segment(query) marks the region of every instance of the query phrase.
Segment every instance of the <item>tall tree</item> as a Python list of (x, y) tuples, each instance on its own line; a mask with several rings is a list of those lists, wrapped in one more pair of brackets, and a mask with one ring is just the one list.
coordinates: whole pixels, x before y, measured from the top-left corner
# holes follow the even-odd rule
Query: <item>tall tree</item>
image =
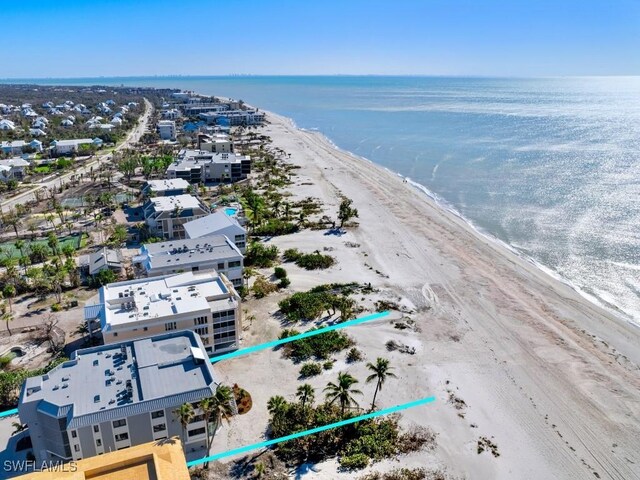
[(183, 403), (179, 408), (174, 411), (174, 414), (179, 421), (182, 427), (183, 444), (186, 444), (186, 430), (189, 423), (193, 420), (195, 416), (195, 412), (193, 407), (191, 403)]
[(366, 367), (373, 373), (367, 377), (366, 382), (376, 381), (376, 385), (371, 406), (371, 411), (375, 410), (375, 403), (377, 394), (382, 388), (382, 386), (388, 378), (398, 378), (392, 371), (394, 367), (391, 367), (388, 359), (377, 357), (375, 364), (368, 362)]
[(308, 403), (311, 404), (313, 403), (315, 395), (315, 391), (311, 385), (306, 383), (297, 388), (296, 396), (300, 401), (301, 405), (303, 409)]
[(352, 218), (358, 218), (358, 210), (352, 207), (353, 200), (347, 198), (343, 198), (339, 206), (338, 214), (338, 218), (340, 221), (339, 229), (343, 227), (344, 223), (348, 222)]
[(352, 387), (359, 382), (356, 378), (349, 374), (340, 372), (338, 375), (338, 379), (337, 383), (329, 382), (324, 390), (326, 392), (326, 397), (330, 404), (334, 404), (336, 401), (339, 402), (341, 410), (341, 416), (344, 416), (346, 407), (359, 406), (353, 395), (356, 394), (362, 395), (362, 392)]

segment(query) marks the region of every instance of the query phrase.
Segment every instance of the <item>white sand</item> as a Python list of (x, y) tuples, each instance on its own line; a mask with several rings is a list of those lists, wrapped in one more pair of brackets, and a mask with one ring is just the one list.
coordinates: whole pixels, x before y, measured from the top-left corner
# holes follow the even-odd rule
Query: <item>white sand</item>
[[(334, 148), (321, 134), (296, 130), (287, 119), (272, 115), (264, 133), (272, 137), (274, 144), (291, 154), (291, 162), (300, 165), (292, 198), (318, 197), (327, 205), (326, 213), (335, 217), (340, 192), (352, 199), (360, 214), (360, 226), (341, 238), (312, 230), (271, 240), (281, 248), (297, 247), (306, 251), (331, 247), (340, 264), (324, 272), (307, 272), (287, 265), (294, 290), (303, 290), (320, 283), (347, 281), (371, 282), (393, 298), (412, 304), (420, 312), (411, 315), (419, 324), (421, 332), (398, 331), (387, 320), (351, 328), (348, 332), (372, 361), (377, 356), (389, 357), (400, 378), (385, 384), (377, 405), (382, 408), (435, 394), (436, 403), (404, 412), (403, 424), (429, 425), (439, 434), (436, 452), (422, 452), (373, 466), (377, 470), (400, 466), (446, 466), (449, 472), (471, 479), (568, 479), (585, 478), (640, 479), (640, 330), (609, 314), (505, 248), (473, 231), (467, 224), (388, 171)], [(223, 380), (249, 389), (254, 399), (254, 409), (221, 429), (214, 441), (214, 452), (263, 440), (268, 397), (279, 394), (293, 400), (299, 368), (270, 350), (222, 363), (217, 368)], [(245, 307), (257, 317), (244, 335), (243, 347), (277, 337), (281, 325), (272, 316), (283, 293), (258, 301), (249, 301)], [(374, 386), (365, 384), (365, 363), (347, 366), (342, 355), (333, 370), (311, 380), (320, 399), (323, 387), (343, 369), (362, 379), (363, 405), (370, 400)], [(304, 478), (353, 478), (353, 474), (338, 473), (334, 461), (318, 465), (319, 473), (308, 473)], [(384, 343), (391, 338), (418, 348), (414, 356), (384, 350)], [(478, 437), (488, 436), (498, 446), (500, 457), (476, 452)], [(466, 402), (464, 419), (449, 401), (448, 389)], [(360, 243), (358, 248), (348, 248), (344, 242)]]

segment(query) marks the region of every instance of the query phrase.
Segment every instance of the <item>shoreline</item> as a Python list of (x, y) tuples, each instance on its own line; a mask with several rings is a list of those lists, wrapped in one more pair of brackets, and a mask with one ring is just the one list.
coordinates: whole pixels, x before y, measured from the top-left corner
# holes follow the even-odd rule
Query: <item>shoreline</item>
[(295, 120), (289, 117), (263, 109), (268, 115), (289, 123), (292, 128), (300, 131), (319, 136), (333, 148), (338, 151), (353, 158), (370, 164), (387, 172), (392, 175), (407, 181), (407, 183), (420, 192), (423, 200), (432, 202), (444, 212), (451, 214), (465, 223), (467, 227), (480, 237), (494, 243), (500, 247), (536, 268), (549, 277), (573, 290), (582, 298), (594, 306), (603, 310), (620, 321), (627, 323), (632, 327), (640, 330), (640, 324), (629, 314), (620, 309), (617, 305), (608, 302), (594, 294), (588, 292), (551, 268), (541, 263), (534, 258), (487, 231), (480, 228), (467, 218), (445, 199), (433, 192), (426, 186), (413, 180), (409, 177), (377, 163), (372, 160), (340, 147), (324, 133), (318, 129), (308, 129), (297, 126)]
[[(640, 368), (640, 330), (581, 296), (578, 292), (499, 243), (483, 235), (465, 221), (386, 168), (334, 147), (321, 133), (299, 130), (288, 118), (267, 112), (270, 123), (260, 129), (278, 147), (290, 154), (290, 162), (301, 167), (288, 188), (293, 202), (311, 196), (324, 205), (322, 214), (333, 216), (342, 195), (351, 198), (359, 211), (358, 226), (339, 238), (308, 230), (268, 240), (282, 251), (288, 248), (330, 250), (338, 263), (328, 270), (311, 273), (286, 265), (295, 291), (305, 290), (324, 282), (370, 282), (383, 298), (409, 307), (416, 329), (398, 330), (388, 321), (349, 329), (349, 333), (370, 362), (378, 356), (389, 358), (399, 377), (380, 395), (381, 408), (424, 396), (437, 396), (433, 407), (403, 413), (402, 425), (432, 427), (439, 435), (437, 449), (401, 457), (406, 466), (446, 466), (449, 473), (470, 478), (583, 478), (640, 479), (640, 454), (635, 446), (640, 435)], [(231, 360), (219, 366), (221, 380), (251, 386), (255, 412), (251, 418), (238, 418), (225, 436), (217, 436), (215, 450), (228, 449), (261, 439), (269, 415), (264, 405), (276, 392), (292, 399), (299, 382), (298, 367), (270, 351), (253, 357), (249, 373), (244, 362)], [(247, 307), (256, 319), (242, 337), (246, 346), (276, 338), (282, 326), (274, 315), (278, 301), (293, 289), (258, 300), (248, 300)], [(367, 374), (364, 364), (348, 364), (339, 355), (335, 368), (310, 381), (318, 393), (340, 371), (348, 371), (362, 380)], [(352, 474), (337, 472), (333, 460), (318, 465), (320, 471), (311, 478), (355, 478)], [(484, 436), (499, 445), (500, 457), (477, 453), (476, 443)], [(416, 349), (413, 355), (387, 351), (384, 343), (391, 339)], [(379, 462), (366, 471), (393, 469), (398, 459)], [(455, 397), (464, 400), (461, 410), (451, 398)], [(367, 398), (371, 386), (361, 383)]]

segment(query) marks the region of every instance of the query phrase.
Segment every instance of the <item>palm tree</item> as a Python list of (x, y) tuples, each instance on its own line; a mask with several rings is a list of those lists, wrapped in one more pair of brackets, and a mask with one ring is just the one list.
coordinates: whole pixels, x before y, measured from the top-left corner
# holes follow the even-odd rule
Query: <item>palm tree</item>
[(314, 400), (315, 395), (313, 387), (309, 384), (306, 383), (298, 387), (296, 394), (297, 397), (300, 401), (303, 410), (308, 401), (308, 403), (312, 404)]
[(358, 405), (357, 401), (353, 398), (353, 394), (357, 394), (362, 395), (362, 391), (350, 388), (355, 384), (360, 382), (350, 374), (342, 372), (338, 374), (338, 379), (337, 383), (329, 382), (324, 390), (326, 392), (326, 397), (330, 404), (334, 404), (337, 400), (340, 404), (341, 410), (341, 416), (344, 416), (345, 408)]
[(88, 323), (88, 321), (82, 321), (74, 331), (75, 334), (82, 335), (86, 344), (90, 343), (89, 342), (90, 329)]
[[(205, 426), (207, 439), (207, 455), (209, 455), (209, 451), (211, 447), (212, 439), (209, 429), (210, 420), (216, 409), (216, 403), (215, 399), (211, 397), (203, 398), (199, 403), (199, 407), (202, 412), (203, 417), (205, 422)], [(208, 468), (208, 462), (207, 461), (203, 467)]]
[(371, 411), (373, 411), (375, 407), (375, 402), (378, 391), (381, 390), (382, 386), (387, 378), (398, 378), (391, 370), (394, 368), (389, 365), (389, 361), (390, 360), (378, 357), (375, 364), (367, 363), (367, 368), (373, 373), (367, 377), (366, 382), (376, 381), (376, 385), (371, 406)]
[[(19, 239), (14, 243), (14, 247), (20, 252), (20, 256), (21, 260), (24, 256), (24, 252), (25, 242), (26, 241)], [(24, 269), (25, 271), (26, 274), (26, 265)]]
[(7, 298), (9, 305), (9, 311), (12, 312), (12, 300), (11, 300), (16, 294), (16, 290), (15, 286), (9, 283), (7, 283), (4, 288), (2, 292), (4, 298)]
[(174, 414), (180, 422), (182, 427), (183, 443), (186, 443), (185, 438), (186, 429), (188, 425), (192, 421), (195, 416), (195, 412), (193, 408), (192, 404), (187, 402), (187, 403), (182, 404), (179, 408), (174, 411)]
[(214, 417), (216, 428), (218, 427), (220, 420), (224, 419), (228, 422), (233, 415), (233, 411), (231, 407), (231, 401), (234, 401), (233, 396), (233, 392), (231, 388), (225, 385), (219, 384), (216, 389), (213, 399), (214, 399)]
[(276, 415), (285, 411), (287, 406), (287, 403), (284, 397), (278, 395), (270, 398), (267, 404), (268, 411), (272, 416), (276, 416)]

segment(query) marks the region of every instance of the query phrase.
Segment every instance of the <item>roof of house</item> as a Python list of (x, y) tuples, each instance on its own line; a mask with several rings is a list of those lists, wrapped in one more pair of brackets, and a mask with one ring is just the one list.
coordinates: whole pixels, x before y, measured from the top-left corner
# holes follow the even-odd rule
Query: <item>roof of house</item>
[(5, 166), (10, 168), (15, 167), (25, 167), (29, 166), (29, 162), (19, 157), (14, 157), (12, 158), (0, 160), (0, 165)]
[(202, 208), (204, 207), (198, 198), (189, 194), (182, 194), (180, 195), (156, 197), (149, 199), (154, 211), (158, 212), (161, 211), (172, 211), (176, 209), (181, 210), (187, 209)]
[(103, 247), (103, 248), (88, 255), (88, 266), (90, 275), (94, 275), (98, 273), (102, 270), (110, 267), (121, 268), (122, 264), (122, 259), (119, 251)]
[(84, 138), (82, 139), (60, 140), (55, 140), (51, 143), (55, 142), (55, 146), (57, 147), (66, 146), (76, 146), (82, 144), (92, 143), (93, 141), (94, 140), (88, 138)]
[(184, 330), (131, 341), (79, 350), (72, 354), (72, 359), (51, 370), (48, 374), (27, 379), (21, 392), (19, 408), (28, 403), (38, 402), (38, 410), (59, 418), (66, 415), (69, 428), (76, 428), (127, 417), (148, 411), (174, 406), (184, 402), (196, 400), (198, 395), (210, 396), (214, 386), (214, 377), (210, 362), (201, 360), (205, 350), (198, 335), (191, 331)]
[(15, 140), (11, 141), (2, 141), (1, 146), (2, 144), (2, 148), (20, 148), (25, 146), (26, 145), (25, 141), (21, 140)]
[(246, 233), (246, 230), (240, 225), (236, 219), (227, 215), (224, 212), (220, 211), (185, 223), (184, 228), (187, 236), (192, 239), (214, 235), (218, 234), (230, 227), (239, 234)]

